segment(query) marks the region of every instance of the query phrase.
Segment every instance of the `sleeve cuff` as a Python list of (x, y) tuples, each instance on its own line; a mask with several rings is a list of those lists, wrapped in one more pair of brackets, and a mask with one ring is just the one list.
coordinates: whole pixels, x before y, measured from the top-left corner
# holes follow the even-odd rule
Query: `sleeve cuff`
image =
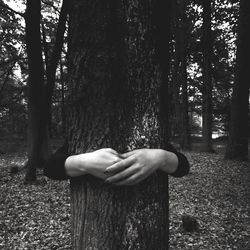
[(175, 172), (171, 174), (170, 175), (174, 177), (181, 177), (187, 175), (189, 172), (190, 166), (188, 161), (186, 157), (186, 156), (179, 152), (174, 152), (176, 155), (178, 159), (178, 164), (177, 168)]
[(44, 175), (54, 180), (65, 180), (70, 178), (66, 173), (64, 166), (64, 164), (68, 156), (69, 155), (61, 154), (57, 154), (52, 156), (51, 156), (47, 162), (47, 163), (44, 169)]

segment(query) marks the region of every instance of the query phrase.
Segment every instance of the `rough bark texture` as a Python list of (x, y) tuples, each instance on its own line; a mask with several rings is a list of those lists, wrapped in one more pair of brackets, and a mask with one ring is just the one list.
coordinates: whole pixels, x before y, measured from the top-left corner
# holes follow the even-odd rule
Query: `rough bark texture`
[(45, 115), (44, 108), (44, 75), (42, 55), (41, 39), (40, 28), (40, 16), (41, 6), (39, 0), (28, 0), (27, 5), (25, 17), (26, 27), (26, 38), (28, 61), (29, 70), (28, 91), (28, 114), (29, 118), (28, 131), (28, 143), (29, 147), (28, 152), (28, 166), (25, 178), (27, 182), (36, 180), (36, 168), (42, 165), (44, 161), (48, 155), (49, 151), (48, 146), (48, 140), (47, 127), (44, 119)]
[[(141, 1), (120, 0), (102, 1), (87, 1), (73, 0), (71, 4), (69, 30), (69, 76), (73, 89), (70, 102), (71, 109), (68, 116), (68, 127), (69, 143), (72, 153), (81, 153), (104, 147), (112, 147), (121, 152), (142, 147), (164, 147), (166, 142), (166, 128), (167, 116), (162, 115), (166, 112), (167, 92), (167, 86), (169, 23), (170, 6), (168, 1), (155, 1), (151, 0)], [(158, 172), (140, 184), (132, 187), (114, 188), (91, 176), (87, 176), (71, 181), (72, 215), (72, 231), (73, 249), (160, 249), (168, 249), (168, 178), (166, 174)]]
[(203, 60), (203, 96), (202, 119), (202, 126), (203, 146), (203, 150), (209, 152), (213, 152), (212, 145), (212, 67), (211, 60), (213, 47), (211, 27), (211, 0), (202, 0), (203, 12), (203, 33), (202, 38)]
[(230, 129), (229, 140), (225, 156), (226, 158), (231, 159), (245, 160), (248, 159), (248, 151), (249, 119), (248, 115), (249, 109), (249, 88), (250, 84), (249, 75), (249, 65), (250, 51), (249, 47), (250, 41), (249, 35), (250, 21), (250, 1), (244, 0), (240, 0), (240, 13), (239, 26), (237, 46), (237, 61), (235, 79), (233, 90), (232, 104), (231, 111), (231, 120)]

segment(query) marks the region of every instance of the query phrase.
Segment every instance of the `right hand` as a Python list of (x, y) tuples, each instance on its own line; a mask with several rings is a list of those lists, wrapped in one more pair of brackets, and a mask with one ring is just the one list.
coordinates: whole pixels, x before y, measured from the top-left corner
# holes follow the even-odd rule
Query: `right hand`
[(79, 154), (80, 155), (75, 155), (68, 157), (65, 163), (65, 168), (66, 172), (69, 176), (74, 177), (80, 176), (85, 174), (89, 174), (101, 179), (105, 180), (108, 176), (104, 173), (107, 167), (108, 167), (120, 161), (121, 159), (118, 153), (114, 150), (110, 148), (104, 148), (89, 153)]

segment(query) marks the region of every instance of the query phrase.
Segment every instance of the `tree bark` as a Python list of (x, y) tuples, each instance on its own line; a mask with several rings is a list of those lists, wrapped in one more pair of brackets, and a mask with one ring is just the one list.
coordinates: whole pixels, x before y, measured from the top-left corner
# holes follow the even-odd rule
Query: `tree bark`
[(250, 41), (249, 34), (248, 34), (250, 26), (250, 2), (246, 0), (240, 0), (240, 10), (239, 25), (237, 45), (237, 57), (235, 79), (233, 90), (232, 102), (231, 109), (231, 122), (230, 127), (229, 140), (226, 151), (225, 158), (229, 159), (246, 160), (248, 159), (248, 153), (249, 119), (248, 115), (249, 111), (249, 88), (250, 84), (249, 77), (249, 65), (250, 51), (249, 47)]
[(211, 61), (213, 46), (211, 27), (211, 0), (202, 0), (203, 12), (203, 33), (202, 38), (203, 60), (203, 96), (202, 119), (202, 127), (203, 147), (203, 151), (213, 152), (212, 143), (212, 66)]
[[(69, 73), (70, 83), (73, 88), (70, 98), (70, 104), (71, 109), (68, 115), (68, 131), (71, 153), (79, 153), (86, 152), (104, 147), (112, 147), (120, 152), (143, 147), (166, 147), (167, 123), (166, 103), (168, 60), (169, 22), (170, 10), (169, 1), (120, 1), (116, 0), (106, 1), (89, 1), (71, 0), (69, 31)], [(168, 178), (166, 174), (158, 172), (139, 184), (132, 187), (114, 187), (90, 176), (85, 176), (78, 179), (71, 180), (72, 218), (72, 233), (73, 249), (168, 249)]]
[(44, 73), (42, 56), (42, 52), (40, 28), (40, 21), (41, 5), (39, 0), (27, 0), (27, 4), (25, 16), (26, 30), (26, 40), (28, 60), (29, 71), (28, 88), (28, 117), (29, 121), (28, 128), (28, 143), (29, 147), (28, 152), (28, 164), (25, 179), (27, 182), (36, 181), (36, 168), (42, 165), (48, 156), (49, 153), (47, 128), (44, 117), (45, 117), (44, 100)]

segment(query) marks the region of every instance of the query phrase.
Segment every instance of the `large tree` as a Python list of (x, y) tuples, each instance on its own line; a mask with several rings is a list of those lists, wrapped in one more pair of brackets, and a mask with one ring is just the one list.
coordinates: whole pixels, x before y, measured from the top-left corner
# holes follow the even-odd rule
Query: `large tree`
[(237, 57), (234, 87), (233, 88), (232, 104), (231, 109), (231, 119), (229, 139), (225, 156), (226, 158), (231, 159), (245, 160), (248, 159), (248, 145), (249, 125), (249, 118), (248, 114), (249, 110), (249, 89), (250, 85), (249, 74), (249, 65), (250, 51), (249, 47), (250, 41), (249, 34), (248, 34), (250, 26), (250, 1), (244, 0), (240, 0), (240, 11), (238, 31), (237, 50)]
[[(103, 147), (112, 147), (121, 152), (140, 147), (165, 147), (167, 139), (167, 88), (168, 54), (170, 2), (165, 0), (125, 1), (114, 0), (106, 1), (86, 0), (88, 1), (73, 0), (70, 7), (69, 36), (69, 53), (68, 57), (70, 82), (72, 89), (68, 119), (68, 138), (71, 153), (77, 153), (86, 152)], [(158, 172), (136, 186), (115, 188), (91, 176), (85, 176), (71, 181), (72, 213), (73, 249), (168, 249), (168, 176)]]

